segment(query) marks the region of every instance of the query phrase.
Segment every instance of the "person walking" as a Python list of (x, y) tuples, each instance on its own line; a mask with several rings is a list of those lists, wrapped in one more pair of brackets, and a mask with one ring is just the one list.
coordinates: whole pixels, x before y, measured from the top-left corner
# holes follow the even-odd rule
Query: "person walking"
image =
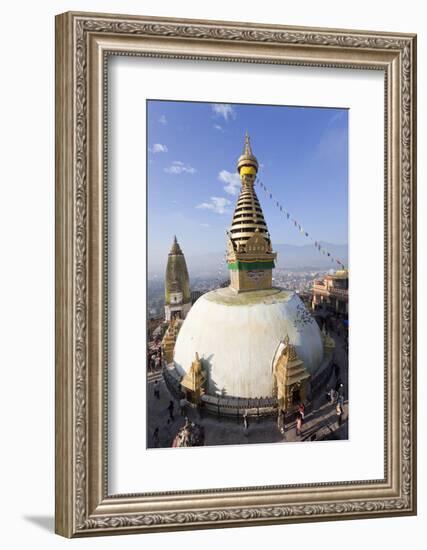
[(173, 416), (174, 408), (174, 404), (172, 400), (171, 400), (168, 407), (169, 415), (170, 420), (174, 421), (174, 414)]
[(334, 403), (336, 399), (337, 393), (334, 388), (331, 388), (329, 392), (328, 391), (327, 396), (328, 398), (330, 403), (332, 404)]
[(154, 396), (158, 399), (160, 399), (160, 393), (159, 384), (158, 380), (155, 380), (154, 385)]
[(339, 395), (337, 401), (337, 408), (338, 424), (341, 425), (343, 419), (344, 407), (344, 397), (342, 393), (340, 394)]
[(303, 403), (299, 403), (298, 408), (298, 412), (300, 413), (302, 421), (304, 421), (305, 415), (305, 407)]
[(285, 432), (285, 422), (286, 412), (284, 409), (280, 409), (278, 414), (277, 425), (279, 430), (282, 434), (282, 436)]
[(339, 426), (341, 426), (343, 417), (343, 409), (342, 405), (343, 401), (339, 398), (337, 401), (336, 407), (336, 411), (338, 423)]
[(248, 429), (249, 425), (247, 412), (246, 410), (243, 416), (243, 420), (244, 430), (245, 435), (248, 435)]
[(301, 414), (298, 410), (296, 418), (296, 434), (297, 436), (301, 436), (302, 426), (302, 419)]

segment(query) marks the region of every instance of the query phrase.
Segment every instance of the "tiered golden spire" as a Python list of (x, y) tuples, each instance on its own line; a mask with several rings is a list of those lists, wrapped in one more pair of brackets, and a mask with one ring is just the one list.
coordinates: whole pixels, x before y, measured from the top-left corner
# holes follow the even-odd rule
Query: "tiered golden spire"
[(248, 132), (245, 137), (243, 153), (239, 158), (237, 164), (237, 169), (240, 176), (242, 186), (235, 210), (230, 233), (231, 240), (235, 246), (236, 250), (243, 251), (246, 242), (256, 231), (265, 238), (270, 245), (270, 238), (268, 230), (259, 201), (254, 188), (255, 181), (258, 169), (258, 162), (252, 151)]
[(243, 152), (237, 162), (237, 170), (240, 176), (242, 186), (235, 210), (229, 236), (227, 260), (231, 275), (231, 287), (238, 291), (247, 290), (259, 290), (271, 288), (272, 278), (271, 270), (274, 266), (276, 255), (272, 250), (270, 237), (260, 204), (254, 188), (258, 167), (258, 161), (252, 151), (249, 135), (245, 133)]

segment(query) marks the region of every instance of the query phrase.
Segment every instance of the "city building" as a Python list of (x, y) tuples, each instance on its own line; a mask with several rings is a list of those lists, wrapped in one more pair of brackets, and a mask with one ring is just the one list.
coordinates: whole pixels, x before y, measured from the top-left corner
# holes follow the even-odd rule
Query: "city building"
[(175, 235), (168, 257), (166, 270), (165, 283), (165, 319), (168, 323), (173, 319), (184, 319), (191, 307), (191, 299), (189, 277), (185, 258)]
[(194, 290), (192, 291), (191, 292), (191, 303), (192, 305), (196, 302), (198, 298), (203, 295), (204, 292), (200, 290)]
[(347, 269), (337, 271), (333, 274), (328, 274), (322, 279), (314, 281), (312, 292), (312, 308), (315, 310), (322, 307), (322, 305), (328, 310), (348, 316), (349, 273)]
[[(227, 261), (231, 283), (225, 288), (218, 288), (200, 296), (188, 312), (175, 337), (173, 357), (164, 370), (165, 380), (171, 391), (184, 395), (196, 405), (203, 405), (209, 413), (235, 415), (244, 406), (247, 414), (261, 414), (274, 412), (280, 407), (296, 407), (297, 402), (309, 400), (311, 388), (316, 386), (316, 378), (331, 366), (333, 349), (326, 346), (318, 325), (295, 292), (274, 287), (272, 283), (272, 272), (277, 255), (272, 249), (270, 236), (255, 189), (258, 162), (252, 151), (249, 136), (245, 136), (243, 155), (238, 158), (237, 169), (242, 183), (227, 241)], [(169, 290), (169, 308), (173, 293)]]

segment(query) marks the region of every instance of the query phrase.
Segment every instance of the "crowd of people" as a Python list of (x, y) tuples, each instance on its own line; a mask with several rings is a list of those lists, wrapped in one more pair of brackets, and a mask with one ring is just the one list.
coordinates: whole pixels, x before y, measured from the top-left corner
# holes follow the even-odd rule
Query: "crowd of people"
[(172, 447), (186, 447), (203, 446), (205, 441), (205, 431), (203, 426), (191, 421), (186, 417), (184, 426), (179, 430), (172, 443)]
[(148, 342), (147, 357), (147, 372), (153, 372), (161, 370), (162, 364), (162, 354), (161, 341), (158, 337)]

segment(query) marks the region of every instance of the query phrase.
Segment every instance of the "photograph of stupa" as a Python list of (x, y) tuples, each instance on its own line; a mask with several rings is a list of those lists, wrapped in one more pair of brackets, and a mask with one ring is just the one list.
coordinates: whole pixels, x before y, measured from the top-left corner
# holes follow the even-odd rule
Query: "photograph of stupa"
[[(235, 174), (227, 176), (237, 197), (233, 206), (229, 198), (223, 206), (230, 218), (224, 236), (224, 274), (219, 267), (217, 276), (197, 275), (197, 289), (191, 283), (192, 269), (188, 267), (179, 236), (179, 227), (169, 227), (172, 242), (166, 259), (163, 280), (149, 281), (147, 294), (158, 297), (148, 314), (147, 335), (147, 446), (151, 448), (348, 439), (348, 272), (343, 261), (337, 258), (322, 244), (315, 241), (315, 250), (330, 261), (335, 261), (339, 269), (311, 268), (307, 277), (297, 270), (288, 270), (278, 267), (281, 252), (275, 248), (257, 191), (261, 188), (284, 218), (296, 222), (278, 200), (274, 199), (266, 184), (259, 180), (260, 162), (254, 152), (250, 135), (246, 132), (243, 139), (243, 150), (237, 158)], [(176, 162), (170, 166), (178, 174), (182, 168), (189, 175), (193, 167)], [(198, 269), (208, 269), (208, 258)], [(163, 292), (163, 305), (158, 293)]]

